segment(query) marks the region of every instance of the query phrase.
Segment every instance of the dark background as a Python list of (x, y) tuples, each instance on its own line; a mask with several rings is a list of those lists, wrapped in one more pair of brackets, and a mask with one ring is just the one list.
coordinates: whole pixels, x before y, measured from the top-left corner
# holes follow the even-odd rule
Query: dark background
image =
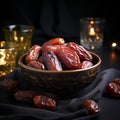
[(119, 3), (115, 0), (110, 1), (106, 3), (105, 2), (107, 1), (103, 0), (5, 0), (0, 3), (0, 40), (5, 40), (4, 35), (2, 30), (4, 25), (15, 24), (30, 24), (34, 25), (35, 29), (33, 37), (32, 44), (36, 43), (41, 44), (51, 38), (56, 37), (62, 37), (66, 39), (66, 41), (74, 41), (78, 43), (79, 43), (79, 39), (80, 35), (79, 36), (80, 22), (80, 18), (83, 17), (101, 17), (106, 19), (105, 30), (104, 35), (104, 39), (110, 42), (111, 40), (115, 40), (119, 41), (120, 35), (120, 10)]
[[(51, 38), (56, 37), (61, 37), (65, 38), (66, 41), (74, 41), (78, 43), (79, 43), (80, 33), (80, 18), (83, 17), (101, 17), (106, 19), (106, 22), (104, 32), (104, 39), (105, 45), (103, 49), (97, 52), (100, 56), (102, 60), (102, 70), (104, 70), (108, 68), (115, 68), (120, 69), (120, 52), (117, 52), (107, 49), (106, 45), (107, 46), (111, 45), (109, 43), (113, 41), (115, 41), (119, 42), (120, 38), (120, 7), (119, 0), (113, 0), (109, 1), (103, 0), (3, 0), (0, 4), (0, 40), (4, 40), (5, 39), (2, 30), (3, 26), (11, 24), (29, 24), (34, 25), (35, 29), (32, 41), (32, 44), (41, 44)], [(120, 100), (118, 99), (114, 99), (114, 98), (103, 95), (101, 103), (102, 105), (102, 113), (98, 120), (120, 120)], [(10, 110), (9, 109), (9, 107), (5, 109)], [(9, 112), (10, 118), (11, 116)], [(12, 110), (14, 111), (17, 109)]]

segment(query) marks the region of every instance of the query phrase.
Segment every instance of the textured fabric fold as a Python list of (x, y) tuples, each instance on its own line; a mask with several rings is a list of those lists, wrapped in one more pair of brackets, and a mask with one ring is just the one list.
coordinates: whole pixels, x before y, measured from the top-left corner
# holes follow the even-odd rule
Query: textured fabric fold
[[(92, 115), (89, 115), (87, 111), (82, 105), (83, 101), (86, 99), (92, 99), (96, 101), (100, 106), (102, 105), (100, 101), (102, 96), (103, 92), (105, 92), (105, 86), (110, 82), (116, 78), (120, 77), (120, 71), (116, 69), (112, 68), (109, 68), (99, 73), (96, 78), (92, 84), (82, 91), (77, 93), (73, 98), (65, 99), (59, 99), (55, 102), (57, 102), (57, 106), (56, 110), (52, 111), (50, 111), (43, 109), (36, 108), (31, 104), (23, 104), (15, 101), (13, 97), (12, 98), (11, 93), (5, 92), (0, 91), (0, 120), (11, 120), (9, 119), (16, 120), (30, 120), (28, 119), (35, 120), (74, 120), (88, 120), (99, 116), (100, 114), (100, 113)], [(11, 79), (18, 80), (20, 84), (21, 89), (35, 89), (29, 84), (28, 84), (24, 77), (23, 77), (19, 68), (12, 73), (6, 77)]]

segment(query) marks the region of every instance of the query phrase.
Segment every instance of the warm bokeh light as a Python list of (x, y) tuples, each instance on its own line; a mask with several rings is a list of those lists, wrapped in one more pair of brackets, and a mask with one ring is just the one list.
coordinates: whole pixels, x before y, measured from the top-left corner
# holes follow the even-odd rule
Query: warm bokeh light
[(117, 46), (117, 43), (113, 42), (112, 45), (113, 48)]
[(90, 36), (94, 36), (95, 35), (95, 31), (93, 27), (91, 27), (89, 33)]
[(90, 24), (94, 24), (94, 21), (90, 21)]

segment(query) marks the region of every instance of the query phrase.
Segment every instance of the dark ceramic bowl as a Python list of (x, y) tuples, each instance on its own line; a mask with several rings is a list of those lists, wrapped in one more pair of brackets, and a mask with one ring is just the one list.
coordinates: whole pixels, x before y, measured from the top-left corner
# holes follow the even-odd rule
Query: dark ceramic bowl
[(63, 95), (72, 94), (76, 92), (82, 90), (92, 83), (95, 79), (97, 74), (99, 73), (101, 65), (101, 58), (96, 54), (92, 52), (90, 52), (93, 57), (93, 61), (92, 61), (94, 65), (93, 66), (86, 69), (69, 70), (61, 71), (56, 71), (40, 70), (33, 68), (30, 67), (24, 64), (24, 59), (26, 55), (27, 54), (22, 55), (19, 60), (18, 63), (24, 76), (25, 76), (26, 80), (28, 80), (34, 84), (38, 90), (39, 88), (49, 93), (54, 93), (52, 94), (60, 95), (65, 94)]

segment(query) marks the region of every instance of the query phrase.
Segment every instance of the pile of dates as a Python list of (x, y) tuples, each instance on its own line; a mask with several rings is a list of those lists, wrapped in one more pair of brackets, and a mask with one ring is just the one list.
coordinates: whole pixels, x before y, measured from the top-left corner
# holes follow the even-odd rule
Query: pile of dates
[(89, 51), (88, 51), (83, 47), (74, 42), (68, 42), (68, 43), (62, 38), (53, 38), (55, 39), (51, 39), (43, 44), (42, 46), (38, 45), (33, 45), (27, 53), (25, 57), (25, 63), (26, 65), (37, 69), (48, 70), (53, 70), (58, 71), (67, 70), (84, 69), (93, 66), (92, 60), (93, 60), (92, 56)]

